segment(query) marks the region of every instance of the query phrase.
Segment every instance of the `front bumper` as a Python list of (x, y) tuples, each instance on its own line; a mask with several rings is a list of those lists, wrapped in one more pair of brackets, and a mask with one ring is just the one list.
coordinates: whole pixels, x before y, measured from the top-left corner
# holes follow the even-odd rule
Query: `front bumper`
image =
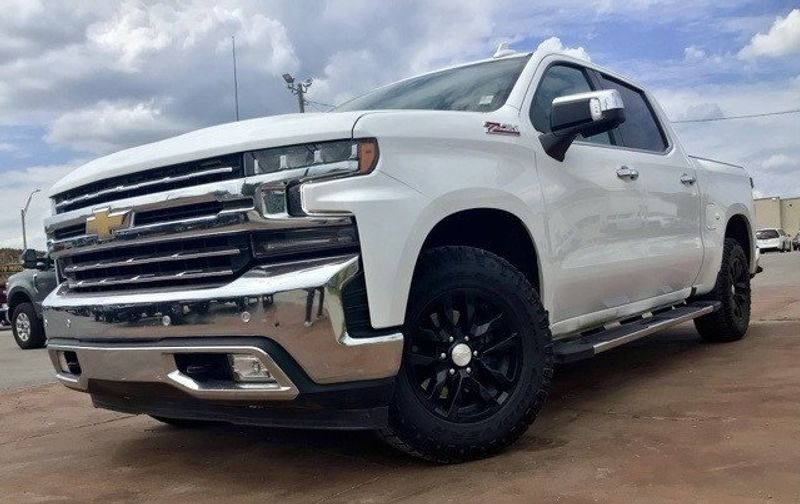
[[(59, 380), (68, 387), (93, 394), (96, 383), (152, 385), (166, 386), (196, 401), (234, 401), (240, 403), (294, 401), (308, 389), (328, 385), (385, 379), (398, 374), (404, 338), (398, 331), (365, 338), (353, 338), (347, 333), (342, 296), (343, 287), (359, 273), (359, 256), (349, 255), (337, 257), (255, 267), (228, 285), (210, 288), (96, 295), (68, 293), (64, 285), (58, 288), (42, 303), (49, 342), (48, 349)], [(244, 353), (255, 356), (274, 379), (272, 383), (256, 384), (216, 379), (212, 380), (198, 379), (179, 365), (177, 356)], [(65, 356), (77, 361), (77, 366), (64, 368)]]

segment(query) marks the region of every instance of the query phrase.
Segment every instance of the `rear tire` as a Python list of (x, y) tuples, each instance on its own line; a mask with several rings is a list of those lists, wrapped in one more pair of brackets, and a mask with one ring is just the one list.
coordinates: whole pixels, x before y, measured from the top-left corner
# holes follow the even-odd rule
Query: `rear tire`
[(46, 343), (46, 338), (42, 322), (38, 317), (32, 303), (21, 303), (14, 308), (11, 320), (12, 333), (17, 344), (22, 350), (35, 349), (44, 347)]
[(379, 432), (386, 442), (410, 455), (441, 463), (451, 463), (487, 456), (504, 449), (520, 437), (534, 420), (549, 392), (554, 365), (553, 350), (547, 315), (536, 292), (522, 273), (502, 258), (484, 250), (468, 247), (441, 247), (426, 251), (420, 258), (411, 291), (404, 330), (405, 344), (403, 360), (390, 410), (389, 427)]
[(719, 301), (721, 305), (720, 309), (713, 313), (695, 319), (695, 326), (703, 339), (710, 342), (729, 342), (736, 341), (745, 336), (749, 325), (751, 302), (751, 294), (749, 264), (745, 253), (741, 245), (733, 239), (725, 239), (722, 262), (714, 289), (704, 299)]

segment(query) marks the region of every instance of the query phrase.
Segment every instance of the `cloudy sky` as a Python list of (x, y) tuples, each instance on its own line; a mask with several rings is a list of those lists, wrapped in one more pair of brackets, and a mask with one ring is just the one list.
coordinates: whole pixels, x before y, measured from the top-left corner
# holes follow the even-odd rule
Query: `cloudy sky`
[[(292, 112), (297, 104), (284, 87), (280, 75), (285, 72), (315, 79), (309, 97), (318, 109), (397, 78), (490, 55), (499, 42), (510, 42), (516, 50), (535, 50), (541, 43), (584, 51), (594, 61), (631, 76), (652, 89), (673, 120), (704, 119), (800, 108), (800, 4), (789, 0), (691, 0), (460, 0), (379, 2), (363, 0), (295, 1), (217, 0), (114, 1), (0, 0), (0, 196), (7, 211), (0, 213), (0, 247), (21, 245), (18, 209), (33, 188), (46, 188), (75, 166), (101, 154), (234, 119), (230, 35), (236, 34), (240, 85), (240, 109), (243, 118)], [(800, 114), (753, 119), (681, 124), (678, 131), (690, 152), (744, 164), (755, 177), (757, 195), (800, 196)], [(37, 194), (31, 206), (28, 229), (32, 244), (43, 248), (41, 221), (49, 207), (44, 197)]]

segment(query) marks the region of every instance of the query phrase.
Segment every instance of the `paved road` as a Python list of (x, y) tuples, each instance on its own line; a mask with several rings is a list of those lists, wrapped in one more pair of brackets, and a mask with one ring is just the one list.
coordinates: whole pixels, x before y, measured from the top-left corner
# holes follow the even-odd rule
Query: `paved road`
[(441, 467), (412, 460), (391, 451), (367, 433), (300, 432), (226, 426), (189, 430), (172, 429), (145, 417), (134, 417), (91, 409), (88, 397), (51, 385), (0, 393), (0, 493), (4, 502), (58, 501), (63, 502), (215, 502), (440, 502), (665, 502), (800, 502), (800, 400), (800, 267), (800, 254), (771, 254), (763, 259), (767, 272), (757, 278), (752, 330), (745, 340), (730, 345), (701, 344), (691, 325), (685, 325), (583, 363), (558, 368), (551, 399), (529, 433), (509, 451), (490, 459), (454, 466)]
[(54, 381), (54, 375), (47, 352), (43, 349), (22, 351), (16, 344), (9, 328), (0, 328), (0, 391), (49, 383)]

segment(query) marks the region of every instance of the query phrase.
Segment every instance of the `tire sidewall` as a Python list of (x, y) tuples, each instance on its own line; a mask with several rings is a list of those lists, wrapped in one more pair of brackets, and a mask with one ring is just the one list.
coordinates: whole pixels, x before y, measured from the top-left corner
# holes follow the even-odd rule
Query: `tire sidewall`
[[(497, 442), (501, 443), (504, 436), (512, 435), (522, 422), (527, 427), (526, 415), (530, 415), (532, 401), (544, 401), (541, 391), (547, 388), (552, 371), (551, 337), (547, 323), (537, 319), (536, 313), (545, 313), (536, 294), (525, 278), (508, 263), (496, 256), (490, 255), (482, 265), (465, 262), (427, 270), (412, 287), (406, 321), (410, 324), (414, 323), (430, 301), (452, 289), (475, 289), (484, 292), (515, 317), (522, 335), (522, 373), (510, 397), (502, 407), (490, 417), (473, 423), (454, 423), (437, 416), (422, 403), (409, 378), (405, 365), (400, 369), (390, 419), (394, 430), (409, 431), (434, 446), (446, 446), (456, 451)], [(519, 289), (519, 276), (524, 281), (524, 287)], [(411, 344), (410, 338), (406, 338), (406, 347)], [(406, 326), (404, 333), (409, 334), (410, 328)], [(532, 299), (536, 306), (530, 307)]]
[[(751, 306), (749, 301), (746, 307), (746, 315), (741, 321), (734, 316), (731, 296), (729, 294), (733, 285), (734, 281), (731, 265), (736, 258), (742, 261), (746, 267), (749, 263), (743, 249), (737, 242), (736, 244), (730, 247), (725, 265), (726, 267), (722, 280), (720, 295), (723, 300), (723, 308), (730, 320), (731, 328), (741, 335), (745, 334), (749, 325)], [(748, 292), (751, 292), (749, 275), (746, 274), (746, 281), (748, 288)]]

